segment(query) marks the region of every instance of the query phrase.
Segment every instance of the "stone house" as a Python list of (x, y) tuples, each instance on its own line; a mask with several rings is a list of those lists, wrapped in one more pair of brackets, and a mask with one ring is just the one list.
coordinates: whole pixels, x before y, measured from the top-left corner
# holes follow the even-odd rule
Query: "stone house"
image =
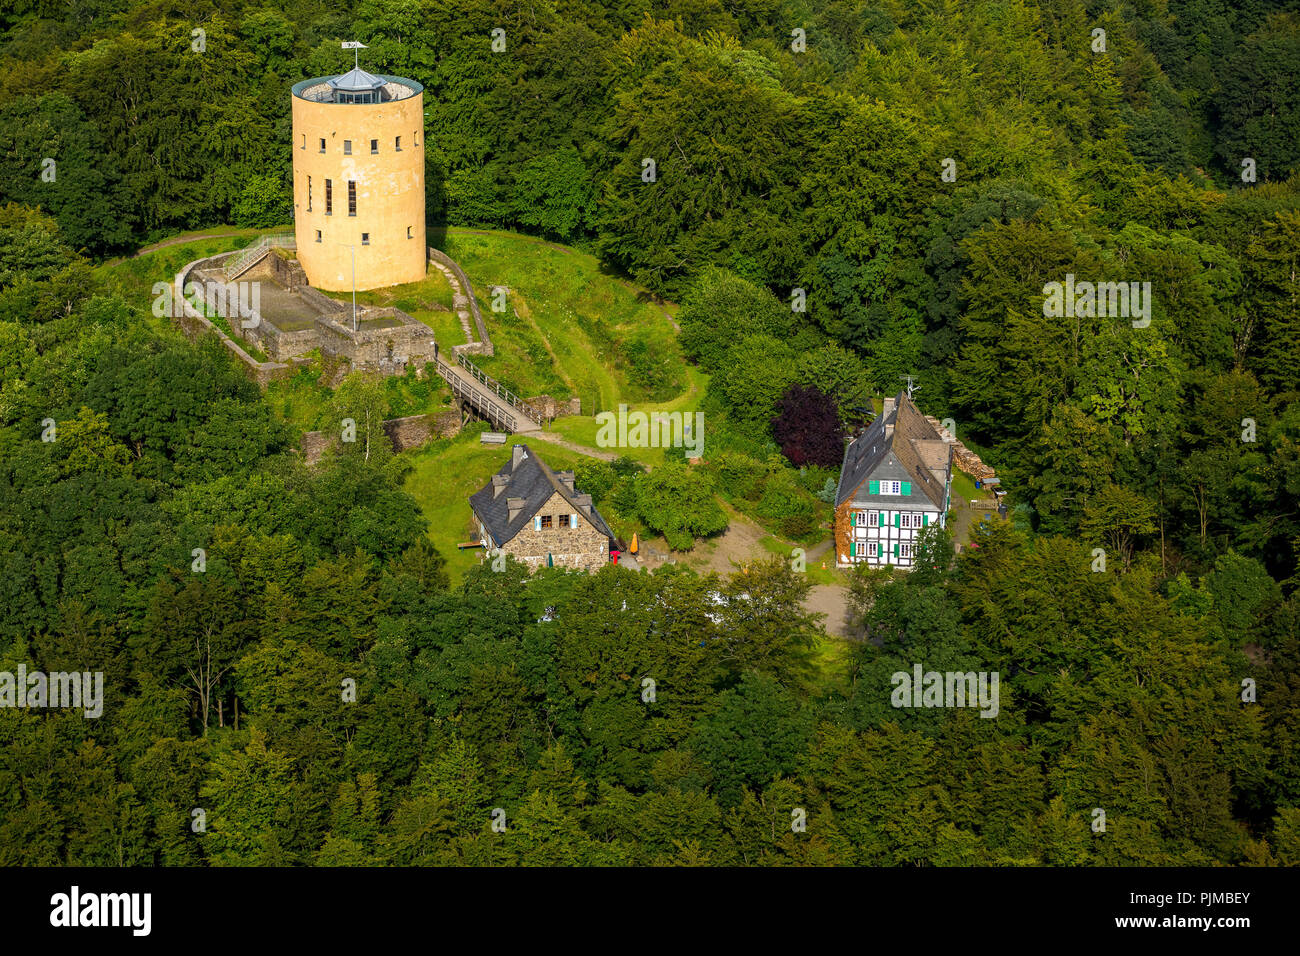
[(512, 458), (469, 501), (477, 522), (481, 542), (488, 551), (498, 549), (533, 568), (551, 566), (596, 570), (609, 562), (614, 534), (594, 506), (590, 495), (581, 493), (575, 488), (573, 471), (555, 472), (530, 451), (528, 445), (516, 444), (512, 450)]
[(918, 409), (906, 392), (885, 400), (883, 410), (870, 426), (847, 446), (835, 501), (834, 534), (838, 568), (856, 565), (911, 567), (915, 558), (916, 541), (923, 529), (931, 525), (945, 526), (951, 491), (952, 447)]

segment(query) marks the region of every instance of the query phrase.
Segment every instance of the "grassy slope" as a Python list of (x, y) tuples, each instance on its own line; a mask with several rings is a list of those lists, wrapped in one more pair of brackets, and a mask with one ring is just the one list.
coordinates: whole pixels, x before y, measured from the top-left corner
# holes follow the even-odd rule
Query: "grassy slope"
[[(649, 297), (605, 272), (595, 256), (515, 234), (450, 228), (445, 243), (447, 253), (459, 262), (472, 282), (497, 353), (480, 365), (521, 395), (579, 396), (586, 414), (648, 399), (647, 392), (630, 381), (618, 355), (618, 346), (634, 334), (647, 337), (659, 355), (681, 355), (669, 314), (672, 306), (655, 304)], [(506, 286), (505, 311), (493, 312), (493, 287)]]

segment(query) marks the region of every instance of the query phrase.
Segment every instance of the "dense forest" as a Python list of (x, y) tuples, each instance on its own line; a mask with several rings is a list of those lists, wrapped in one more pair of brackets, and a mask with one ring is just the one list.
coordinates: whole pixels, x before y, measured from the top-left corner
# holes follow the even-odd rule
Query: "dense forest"
[[(587, 864), (1144, 865), (1300, 864), (1300, 9), (1271, 0), (666, 0), (365, 0), (342, 7), (313, 0), (15, 0), (0, 7), (0, 667), (104, 672), (104, 715), (0, 709), (0, 864), (165, 865)], [(813, 653), (822, 624), (802, 607), (809, 583), (781, 560), (718, 577), (685, 569), (473, 572), (453, 587), (402, 479), (403, 456), (346, 450), (309, 469), (294, 452), (297, 438), (221, 348), (145, 322), (151, 308), (107, 285), (98, 264), (180, 231), (224, 224), (275, 227), (290, 220), (289, 86), (350, 67), (347, 39), (366, 43), (364, 67), (424, 83), (430, 223), (508, 228), (587, 249), (651, 292), (680, 302), (681, 349), (710, 376), (706, 409), (735, 440), (705, 466), (741, 484), (772, 439), (772, 418), (793, 387), (821, 386), (844, 414), (914, 374), (925, 412), (949, 419), (1015, 491), (1015, 522), (993, 524), (960, 554), (937, 532), (911, 575), (858, 574), (852, 598), (868, 635), (829, 677)], [(913, 664), (1002, 674), (1000, 714), (890, 707), (890, 675)], [(1044, 286), (1067, 277), (1152, 284), (1151, 319), (1045, 315)]]

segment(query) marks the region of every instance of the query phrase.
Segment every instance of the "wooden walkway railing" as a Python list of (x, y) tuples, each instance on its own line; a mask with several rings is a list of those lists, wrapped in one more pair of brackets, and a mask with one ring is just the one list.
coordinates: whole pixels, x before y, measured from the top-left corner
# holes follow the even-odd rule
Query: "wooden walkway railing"
[(520, 414), (537, 424), (542, 425), (542, 417), (540, 413), (496, 380), (489, 376), (468, 359), (463, 353), (457, 353), (458, 364), (487, 389), (503, 400)]
[(474, 382), (459, 374), (456, 368), (438, 356), (435, 363), (436, 372), (448, 382), (454, 395), (467, 404), (493, 425), (509, 432), (517, 432), (518, 419), (511, 410), (493, 399), (488, 392), (476, 386)]

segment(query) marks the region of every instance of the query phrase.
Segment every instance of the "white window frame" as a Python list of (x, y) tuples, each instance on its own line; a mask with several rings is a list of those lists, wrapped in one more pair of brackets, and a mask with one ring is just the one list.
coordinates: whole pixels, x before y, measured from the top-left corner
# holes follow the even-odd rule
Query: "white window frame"
[(879, 558), (879, 541), (874, 539), (867, 542), (867, 557), (874, 558)]
[(914, 557), (913, 553), (913, 546), (911, 542), (899, 542), (899, 551), (898, 556), (900, 559), (911, 559)]
[(901, 495), (901, 481), (897, 480), (880, 480), (879, 493), (883, 495)]
[(880, 512), (878, 511), (872, 510), (866, 512), (865, 526), (868, 528), (875, 528), (880, 526), (880, 520), (879, 522)]

